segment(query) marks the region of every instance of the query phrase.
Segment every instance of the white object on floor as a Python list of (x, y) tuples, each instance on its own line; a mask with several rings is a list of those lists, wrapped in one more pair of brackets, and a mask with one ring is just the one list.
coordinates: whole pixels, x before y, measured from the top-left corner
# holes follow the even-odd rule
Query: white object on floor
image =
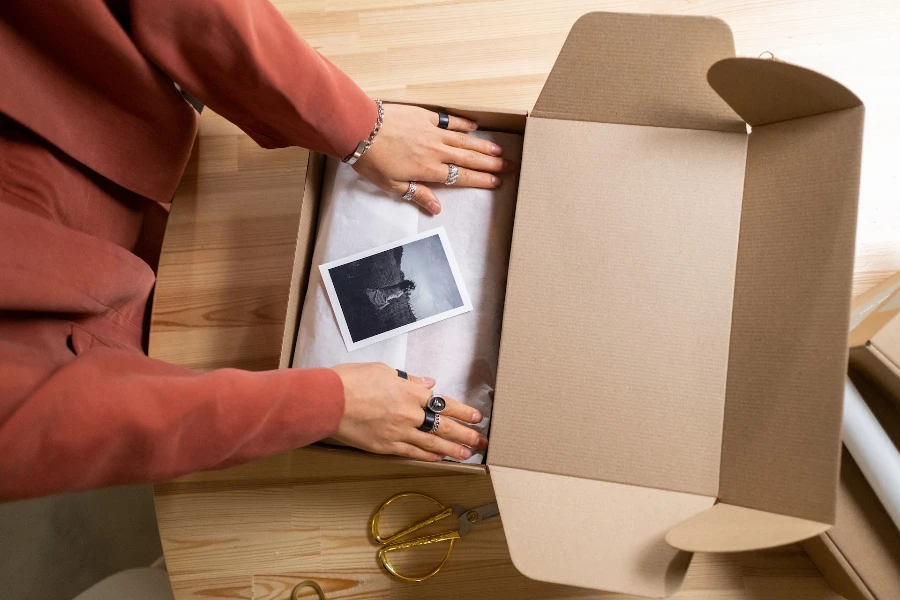
[(843, 416), (843, 442), (887, 511), (896, 526), (900, 531), (900, 453), (878, 421), (851, 381), (847, 378), (845, 385)]
[(144, 567), (124, 570), (110, 576), (94, 585), (77, 596), (73, 600), (174, 600), (174, 598), (167, 572), (158, 568)]
[[(441, 215), (430, 216), (416, 206), (384, 192), (359, 177), (353, 169), (337, 160), (329, 158), (325, 166), (318, 232), (314, 250), (309, 285), (301, 317), (293, 367), (324, 367), (353, 362), (382, 362), (416, 375), (426, 375), (437, 379), (436, 392), (446, 394), (480, 410), (486, 417), (478, 428), (485, 434), (488, 430), (497, 368), (502, 312), (518, 181), (518, 174), (503, 175), (503, 186), (495, 190), (449, 187), (439, 184), (428, 184), (443, 204)], [(319, 265), (390, 243), (441, 226), (445, 228), (473, 305), (473, 311), (351, 352), (346, 349), (317, 269)], [(504, 148), (504, 157), (517, 161), (521, 159), (522, 135), (475, 131), (474, 136), (495, 142)], [(484, 456), (477, 454), (465, 462), (482, 463)]]

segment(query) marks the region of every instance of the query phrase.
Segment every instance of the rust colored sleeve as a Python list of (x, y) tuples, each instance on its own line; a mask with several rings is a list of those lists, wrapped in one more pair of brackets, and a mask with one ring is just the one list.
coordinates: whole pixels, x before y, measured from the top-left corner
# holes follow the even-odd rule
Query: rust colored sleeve
[(368, 138), (376, 122), (377, 109), (373, 101), (346, 75), (301, 39), (274, 6), (265, 0), (128, 0), (131, 38), (143, 54), (185, 90), (216, 112), (239, 126), (263, 147), (301, 146), (336, 157), (348, 156), (361, 140)]
[[(86, 351), (48, 375), (34, 377), (46, 367), (42, 356), (0, 342), (0, 353), (5, 381), (0, 384), (0, 395), (17, 394), (18, 398), (4, 398), (3, 405), (17, 407), (0, 418), (0, 501), (128, 483), (161, 481), (199, 470), (222, 467), (243, 462), (313, 443), (335, 433), (343, 414), (344, 397), (341, 379), (331, 369), (287, 370), (256, 372), (225, 369), (202, 373), (149, 358), (137, 352), (100, 347)], [(38, 380), (24, 392), (22, 382)]]

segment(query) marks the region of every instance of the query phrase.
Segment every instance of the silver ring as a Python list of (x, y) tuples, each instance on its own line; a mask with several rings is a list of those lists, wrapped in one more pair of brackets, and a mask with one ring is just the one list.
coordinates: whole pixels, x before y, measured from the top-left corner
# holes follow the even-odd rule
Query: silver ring
[(447, 403), (443, 396), (439, 394), (433, 394), (426, 404), (426, 408), (437, 414), (441, 413), (446, 407)]
[(459, 171), (457, 165), (450, 163), (448, 166), (448, 175), (443, 185), (451, 186), (456, 184), (458, 179)]
[(433, 426), (428, 433), (433, 434), (437, 434), (438, 430), (440, 426), (441, 416), (439, 413), (436, 413), (434, 417), (434, 424)]
[(417, 187), (417, 182), (411, 181), (406, 192), (402, 197), (402, 199), (409, 202), (413, 201), (413, 197), (416, 191)]

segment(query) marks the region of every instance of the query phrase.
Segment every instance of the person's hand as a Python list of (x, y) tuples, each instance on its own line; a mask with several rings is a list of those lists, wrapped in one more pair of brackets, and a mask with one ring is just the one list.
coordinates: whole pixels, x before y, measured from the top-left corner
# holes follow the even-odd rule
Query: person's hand
[(443, 184), (448, 176), (450, 162), (458, 167), (457, 186), (484, 188), (497, 188), (502, 180), (494, 174), (513, 170), (514, 164), (501, 158), (502, 150), (498, 145), (466, 134), (478, 128), (474, 122), (450, 115), (448, 130), (438, 128), (438, 114), (419, 107), (396, 104), (385, 104), (383, 124), (372, 145), (354, 165), (357, 172), (383, 190), (399, 196), (405, 195), (411, 180), (418, 184), (412, 200), (433, 214), (440, 213), (441, 206), (433, 191), (422, 183)]
[(446, 456), (464, 460), (472, 456), (473, 449), (480, 451), (487, 447), (487, 439), (476, 431), (452, 419), (474, 424), (482, 421), (482, 416), (478, 411), (445, 396), (447, 406), (441, 414), (440, 426), (435, 434), (418, 431), (425, 417), (424, 408), (431, 395), (430, 389), (435, 385), (434, 379), (409, 376), (409, 381), (399, 377), (397, 371), (382, 363), (365, 363), (361, 364), (344, 364), (333, 368), (343, 381), (345, 397), (345, 411), (337, 433), (333, 437), (340, 442), (375, 453), (396, 455), (429, 461), (440, 461)]

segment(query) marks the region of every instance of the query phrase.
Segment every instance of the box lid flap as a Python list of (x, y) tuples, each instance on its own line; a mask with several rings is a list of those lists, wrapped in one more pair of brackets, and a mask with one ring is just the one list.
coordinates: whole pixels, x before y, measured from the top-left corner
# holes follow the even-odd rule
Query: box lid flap
[(745, 125), (706, 83), (706, 72), (710, 65), (720, 59), (734, 55), (732, 34), (727, 24), (715, 18), (705, 17), (594, 12), (584, 15), (573, 25), (532, 112), (533, 116), (556, 119), (727, 131), (745, 131)]
[[(817, 74), (776, 61), (742, 59), (724, 61), (711, 70), (711, 79), (735, 104), (753, 96), (766, 110), (742, 106), (740, 110), (754, 123), (748, 143), (735, 278), (722, 447), (719, 499), (726, 503), (803, 518), (820, 523), (833, 523), (839, 462), (841, 417), (847, 348), (863, 128), (863, 108), (850, 99), (848, 108), (818, 113), (827, 105), (810, 103), (785, 113), (771, 100), (784, 94), (789, 103), (799, 85), (811, 96), (826, 93), (838, 85)], [(726, 66), (739, 75), (744, 87), (722, 85)], [(764, 94), (748, 91), (758, 85)], [(826, 107), (845, 106), (834, 101)]]
[(715, 499), (711, 497), (555, 475), (502, 467), (491, 467), (490, 472), (512, 560), (517, 569), (529, 578), (556, 583), (654, 597), (669, 596), (679, 588), (689, 565), (691, 555), (677, 551), (664, 542), (664, 534), (674, 525), (711, 507)]
[(488, 464), (712, 496), (717, 494), (734, 276), (748, 135), (741, 133), (530, 118), (526, 131), (508, 278)]
[(666, 542), (678, 549), (693, 552), (726, 552), (747, 551), (774, 547), (802, 541), (828, 530), (832, 525), (723, 503), (719, 503), (704, 512), (689, 519), (670, 530), (665, 537)]
[(841, 84), (819, 73), (780, 60), (747, 58), (727, 58), (717, 62), (710, 67), (707, 76), (710, 85), (732, 109), (753, 127), (860, 106), (862, 101)]

